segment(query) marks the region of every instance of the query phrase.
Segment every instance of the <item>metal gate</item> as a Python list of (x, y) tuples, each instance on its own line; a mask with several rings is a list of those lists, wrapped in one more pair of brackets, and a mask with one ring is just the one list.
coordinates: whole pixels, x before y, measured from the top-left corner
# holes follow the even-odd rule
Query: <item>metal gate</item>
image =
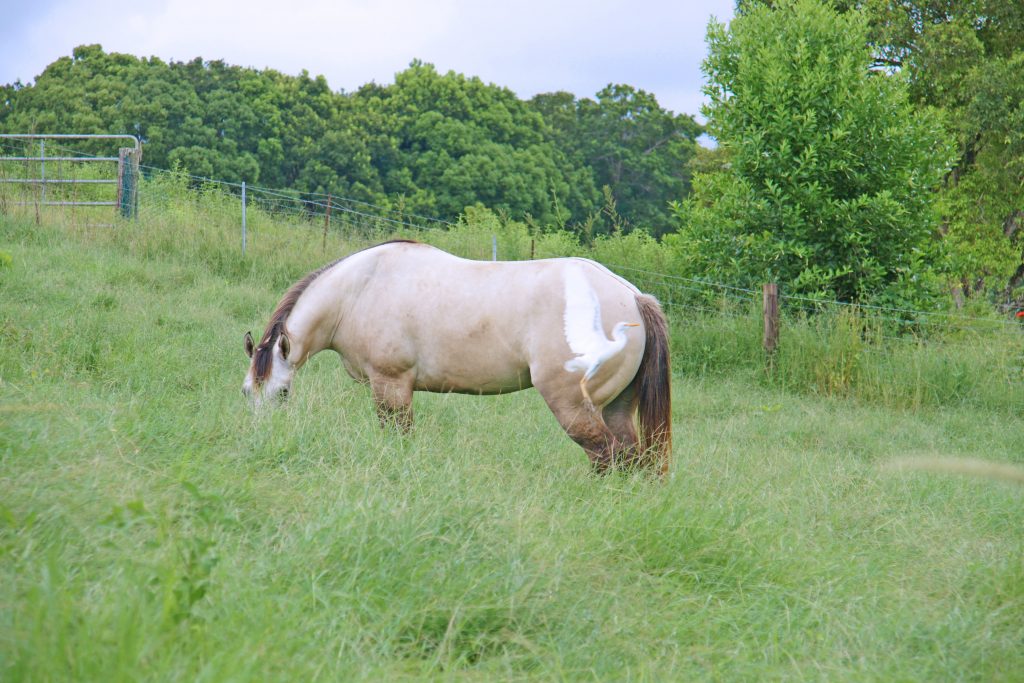
[[(35, 206), (37, 223), (40, 215), (39, 207), (114, 207), (116, 215), (131, 218), (137, 216), (139, 167), (142, 149), (137, 137), (130, 135), (22, 134), (0, 134), (0, 142), (6, 143), (0, 149), (0, 190), (11, 189), (0, 196), (0, 210), (7, 204), (18, 206)], [(132, 147), (119, 147), (116, 156), (94, 156), (64, 151), (60, 142), (71, 140), (130, 140)], [(116, 185), (115, 196), (80, 198), (78, 191), (68, 192), (67, 188)], [(95, 174), (102, 177), (82, 177), (76, 170), (81, 164), (95, 164), (102, 170)], [(4, 141), (22, 141), (20, 154), (8, 154), (12, 144)], [(55, 155), (47, 155), (46, 146), (47, 140), (60, 151)], [(103, 165), (116, 163), (116, 173)], [(38, 141), (38, 155), (34, 154), (34, 141)]]

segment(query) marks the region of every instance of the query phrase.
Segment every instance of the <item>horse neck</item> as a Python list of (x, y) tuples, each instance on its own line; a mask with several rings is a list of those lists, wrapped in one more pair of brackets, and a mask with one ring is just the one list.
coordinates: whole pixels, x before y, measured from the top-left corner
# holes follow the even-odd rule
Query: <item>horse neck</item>
[(341, 313), (339, 303), (331, 294), (335, 288), (327, 282), (328, 278), (326, 273), (314, 281), (299, 298), (287, 320), (286, 325), (293, 352), (297, 352), (294, 362), (301, 366), (309, 357), (333, 345), (333, 338), (338, 326)]

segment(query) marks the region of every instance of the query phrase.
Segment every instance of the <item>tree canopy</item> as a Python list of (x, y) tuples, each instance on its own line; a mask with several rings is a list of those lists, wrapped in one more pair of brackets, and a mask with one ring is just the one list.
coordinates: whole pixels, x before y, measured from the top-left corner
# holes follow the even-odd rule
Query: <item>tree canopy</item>
[[(481, 205), (544, 225), (583, 225), (609, 231), (611, 224), (601, 216), (610, 195), (623, 222), (658, 233), (670, 227), (666, 204), (688, 191), (686, 166), (701, 128), (688, 116), (671, 114), (660, 107), (653, 96), (624, 85), (609, 86), (594, 101), (560, 93), (524, 102), (510, 90), (453, 72), (441, 74), (431, 65), (416, 60), (387, 86), (370, 83), (351, 93), (333, 92), (323, 78), (231, 66), (219, 61), (166, 62), (103, 51), (100, 45), (86, 45), (50, 65), (32, 85), (12, 84), (0, 88), (0, 131), (9, 132), (60, 133), (126, 133), (139, 135), (145, 144), (145, 163), (158, 167), (178, 166), (197, 176), (310, 192), (325, 192), (452, 220), (469, 206)], [(552, 97), (573, 113), (564, 119), (544, 103)]]
[[(596, 101), (586, 98), (576, 101), (570, 93), (555, 93), (536, 96), (530, 102), (542, 114), (553, 129), (560, 148), (565, 149), (577, 166), (592, 169), (597, 187), (610, 188), (615, 212), (637, 225), (648, 227), (656, 236), (667, 232), (672, 225), (669, 203), (688, 195), (690, 188), (690, 163), (695, 153), (695, 140), (703, 130), (690, 116), (673, 114), (662, 109), (652, 94), (625, 85), (610, 85), (597, 94)], [(604, 219), (613, 219), (606, 210)]]
[(749, 6), (727, 26), (713, 22), (708, 31), (709, 54), (706, 60), (709, 130), (718, 140), (729, 163), (722, 171), (697, 175), (694, 194), (676, 207), (680, 231), (669, 240), (693, 273), (751, 285), (772, 279), (784, 284), (788, 292), (824, 295), (852, 302), (907, 297), (927, 275), (935, 222), (931, 207), (933, 193), (949, 163), (950, 149), (938, 118), (912, 106), (903, 80), (868, 72), (871, 56), (866, 39), (867, 23), (859, 13), (842, 14), (813, 0), (787, 0), (772, 7), (761, 4)]
[(958, 157), (944, 184), (941, 207), (950, 271), (959, 278), (961, 291), (966, 294), (989, 294), (1002, 305), (1014, 308), (1024, 305), (1024, 220), (1024, 80), (1020, 77), (1024, 66), (1024, 3), (1001, 0), (859, 0), (848, 5), (863, 12), (869, 22), (869, 41), (877, 65), (897, 69), (909, 80), (911, 99), (918, 105), (940, 108), (955, 135)]
[[(860, 14), (867, 23), (866, 44), (870, 52), (870, 69), (898, 76), (907, 82), (909, 96), (916, 109), (938, 109), (954, 137), (956, 157), (937, 198), (946, 260), (942, 265), (958, 282), (956, 289), (964, 295), (984, 296), (1009, 309), (1024, 307), (1024, 87), (1020, 74), (1024, 65), (1024, 3), (1001, 0), (837, 0), (833, 3), (840, 12)], [(760, 6), (781, 6), (767, 0), (739, 1), (741, 14)]]
[(850, 300), (891, 300), (909, 304), (941, 274), (944, 287), (1009, 308), (1024, 307), (1024, 45), (1024, 3), (987, 0), (739, 0), (732, 25), (711, 24), (708, 34), (707, 83), (709, 128), (720, 147), (707, 151), (694, 144), (702, 130), (692, 117), (665, 111), (650, 92), (612, 83), (589, 99), (558, 91), (522, 100), (506, 88), (415, 61), (389, 84), (369, 83), (351, 93), (331, 91), (324, 78), (237, 67), (217, 61), (166, 62), (107, 52), (97, 45), (81, 46), (49, 66), (33, 83), (0, 85), (0, 132), (133, 133), (145, 142), (146, 164), (184, 168), (195, 175), (307, 192), (323, 192), (450, 220), (478, 204), (539, 226), (569, 227), (585, 235), (637, 228), (666, 238), (683, 271), (739, 284), (777, 278), (793, 292), (819, 293)]

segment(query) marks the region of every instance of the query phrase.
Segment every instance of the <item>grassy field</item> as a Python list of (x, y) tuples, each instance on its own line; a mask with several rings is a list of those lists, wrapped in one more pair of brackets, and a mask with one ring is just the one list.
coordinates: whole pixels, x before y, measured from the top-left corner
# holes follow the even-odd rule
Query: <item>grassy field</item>
[[(236, 235), (182, 209), (180, 215), (107, 230), (45, 226), (0, 216), (0, 246), (12, 259), (0, 272), (0, 681), (666, 680), (1022, 680), (1024, 673), (1024, 487), (1000, 480), (887, 468), (890, 460), (912, 456), (1024, 463), (1020, 346), (977, 338), (852, 364), (827, 352), (852, 343), (807, 328), (794, 332), (777, 381), (755, 368), (756, 318), (676, 328), (675, 467), (667, 482), (641, 474), (594, 475), (534, 391), (493, 398), (417, 394), (415, 431), (407, 437), (378, 429), (367, 389), (350, 382), (334, 355), (317, 356), (298, 377), (287, 409), (253, 415), (242, 401), (243, 333), (260, 329), (285, 286), (324, 260), (320, 238), (257, 223), (249, 257), (237, 254)], [(736, 341), (733, 333), (753, 326), (754, 342)], [(331, 236), (330, 257), (352, 247)], [(982, 371), (992, 353), (1002, 365)]]

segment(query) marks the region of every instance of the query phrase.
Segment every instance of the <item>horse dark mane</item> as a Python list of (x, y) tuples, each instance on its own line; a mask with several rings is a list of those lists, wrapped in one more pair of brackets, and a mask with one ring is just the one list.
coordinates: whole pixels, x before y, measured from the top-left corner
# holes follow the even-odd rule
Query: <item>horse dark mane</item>
[(372, 246), (336, 260), (308, 274), (289, 288), (284, 295), (273, 312), (263, 335), (253, 354), (253, 379), (256, 384), (262, 384), (269, 377), (272, 366), (272, 352), (274, 345), (284, 329), (285, 323), (300, 297), (311, 284), (323, 273), (336, 265), (350, 256), (379, 246), (396, 243), (418, 243), (414, 240), (398, 239)]

